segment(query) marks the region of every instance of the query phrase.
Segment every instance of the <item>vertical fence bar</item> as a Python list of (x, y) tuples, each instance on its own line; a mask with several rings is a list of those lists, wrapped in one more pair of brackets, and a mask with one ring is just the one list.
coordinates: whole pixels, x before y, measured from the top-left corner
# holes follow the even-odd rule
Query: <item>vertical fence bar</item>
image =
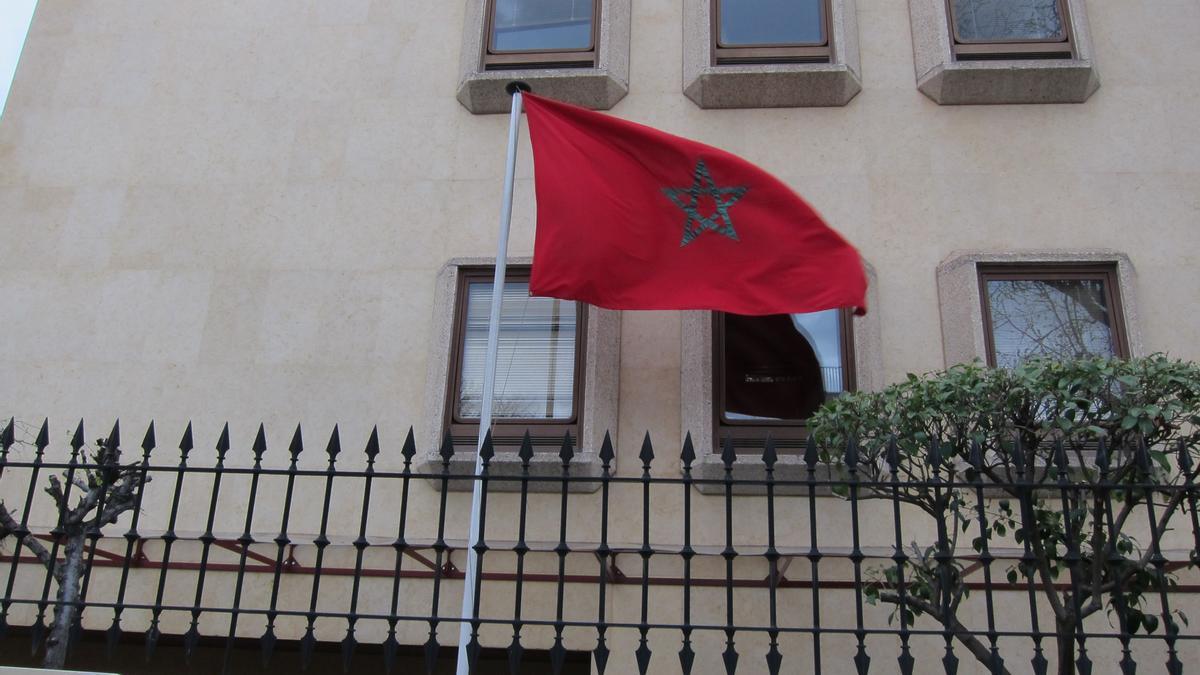
[[(612, 476), (612, 461), (615, 455), (609, 434), (606, 430), (599, 455), (602, 464), (601, 489), (601, 533), (599, 545), (596, 551), (599, 565), (598, 580), (597, 642), (593, 655), (598, 675), (604, 675), (609, 652), (606, 642), (606, 598), (609, 558), (611, 551), (608, 545), (608, 531), (610, 484)], [(524, 535), (524, 528), (522, 524), (522, 539)], [(522, 503), (522, 515), (525, 507)]]
[(430, 613), (428, 621), (429, 629), (429, 636), (424, 646), (427, 675), (434, 675), (440, 646), (437, 639), (437, 631), (440, 621), (440, 595), (442, 579), (445, 568), (445, 558), (448, 547), (445, 540), (445, 530), (450, 469), (450, 464), (455, 454), (452, 439), (447, 429), (440, 452), (441, 459), (440, 494), (438, 517), (437, 536), (432, 547), (435, 553), (435, 564)]
[[(95, 457), (95, 479), (100, 491), (95, 508), (95, 515), (90, 525), (85, 527), (85, 540), (90, 542), (87, 561), (84, 566), (80, 593), (76, 603), (76, 608), (69, 632), (66, 653), (69, 657), (82, 634), (82, 617), (86, 607), (94, 561), (102, 529), (105, 524), (103, 515), (112, 491), (98, 486), (102, 481), (109, 480), (104, 474), (108, 471), (102, 464), (112, 461), (119, 467), (120, 444), (119, 429), (119, 420), (116, 420), (108, 437), (102, 443)], [(111, 453), (111, 460), (103, 455), (107, 453)]]
[(514, 610), (512, 623), (513, 635), (508, 651), (510, 675), (518, 675), (521, 669), (521, 661), (524, 650), (521, 643), (524, 574), (525, 558), (529, 550), (526, 539), (530, 463), (533, 456), (532, 442), (528, 430), (526, 430), (518, 453), (521, 463), (520, 492), (518, 523), (518, 538), (513, 550), (516, 557), (516, 575), (514, 595)]
[(480, 465), (475, 477), (480, 483), (480, 495), (477, 528), (476, 535), (469, 544), (470, 552), (475, 556), (476, 566), (476, 574), (471, 578), (464, 579), (464, 584), (472, 584), (472, 604), (470, 618), (470, 636), (467, 648), (467, 663), (469, 671), (474, 671), (480, 650), (479, 631), (480, 626), (479, 613), (481, 599), (484, 556), (488, 549), (486, 542), (487, 505), (491, 461), (494, 455), (492, 434), (490, 428), (486, 433), (478, 451)]
[(159, 627), (160, 617), (162, 613), (166, 579), (170, 564), (172, 548), (177, 536), (175, 532), (182, 488), (187, 469), (188, 456), (193, 447), (193, 438), (192, 425), (189, 421), (179, 444), (180, 461), (175, 471), (175, 481), (167, 528), (162, 537), (164, 545), (151, 621), (146, 633), (145, 658), (148, 663), (152, 657), (161, 634)]
[[(947, 525), (949, 503), (955, 489), (952, 485), (948, 485), (943, 493), (941, 472), (943, 464), (943, 458), (939, 439), (935, 438), (930, 441), (927, 461), (932, 473), (934, 500), (937, 510), (937, 544), (934, 556), (936, 561), (938, 574), (938, 597), (942, 618), (942, 636), (945, 644), (942, 662), (947, 675), (953, 675), (957, 670), (959, 659), (954, 653), (953, 634), (950, 628), (952, 616), (951, 598), (953, 590), (951, 563), (953, 559), (952, 545), (950, 539), (952, 534)], [(952, 471), (948, 482), (954, 481)], [(957, 522), (950, 525), (957, 530)]]
[(335, 475), (335, 463), (340, 450), (340, 437), (336, 423), (326, 448), (328, 460), (325, 475), (320, 528), (318, 536), (313, 542), (316, 549), (316, 557), (313, 570), (313, 579), (311, 588), (309, 609), (306, 615), (306, 629), (300, 643), (302, 669), (306, 669), (311, 662), (312, 654), (316, 644), (315, 633), (315, 623), (323, 568), (324, 552), (330, 542), (327, 535), (329, 513)]
[(383, 644), (384, 663), (386, 672), (391, 673), (399, 646), (396, 631), (399, 595), (404, 557), (408, 549), (408, 543), (406, 538), (410, 485), (412, 474), (412, 461), (416, 451), (413, 430), (410, 426), (401, 453), (403, 464), (401, 475), (401, 505), (396, 539), (392, 543), (394, 554), (394, 565), (387, 636)]
[(915, 661), (911, 653), (910, 644), (911, 637), (907, 604), (907, 590), (904, 573), (904, 568), (908, 558), (904, 551), (902, 528), (899, 469), (900, 463), (899, 447), (896, 439), (893, 437), (888, 440), (886, 451), (886, 459), (889, 469), (893, 514), (893, 522), (895, 542), (892, 558), (896, 572), (896, 591), (898, 600), (899, 632), (901, 647), (898, 663), (902, 675), (912, 675)]
[[(63, 525), (75, 479), (75, 474), (79, 466), (80, 451), (84, 444), (84, 424), (81, 418), (70, 443), (72, 448), (65, 477), (62, 501), (58, 510), (55, 528), (51, 531), (52, 545), (49, 557), (50, 561), (57, 561), (58, 553), (64, 532)], [(31, 650), (35, 655), (43, 644), (46, 630), (45, 611), (49, 602), (50, 583), (53, 578), (52, 570), (48, 569), (45, 577), (36, 620), (31, 628)]]
[(1187, 443), (1181, 439), (1178, 444), (1177, 457), (1181, 471), (1184, 475), (1184, 488), (1189, 509), (1194, 545), (1189, 557), (1193, 564), (1200, 564), (1200, 512), (1197, 507), (1196, 491), (1194, 484), (1194, 474), (1193, 463)]
[(298, 468), (298, 458), (303, 450), (302, 429), (298, 423), (289, 446), (289, 465), (287, 471), (287, 479), (279, 534), (273, 540), (276, 545), (276, 556), (272, 576), (272, 587), (268, 610), (266, 614), (266, 628), (260, 640), (262, 664), (265, 669), (269, 663), (277, 640), (274, 629), (277, 612), (281, 575), (285, 567), (285, 551), (291, 543), (288, 532), (293, 492)]
[(151, 452), (155, 446), (154, 424), (151, 420), (142, 443), (143, 455), (138, 471), (139, 481), (134, 501), (130, 529), (125, 533), (126, 545), (112, 624), (106, 633), (106, 656), (111, 661), (121, 634), (120, 622), (123, 611), (129, 573), (133, 558), (133, 548), (140, 539), (137, 529), (140, 517), (145, 485), (149, 480), (148, 470)]
[(733, 543), (733, 468), (736, 461), (736, 455), (731, 438), (727, 436), (724, 441), (722, 456), (724, 475), (724, 524), (725, 546), (721, 554), (725, 561), (726, 619), (725, 631), (726, 639), (726, 647), (722, 656), (727, 675), (735, 674), (739, 655), (735, 648), (734, 595), (733, 570), (737, 553)]
[(820, 583), (819, 565), (822, 557), (818, 544), (818, 527), (816, 501), (816, 491), (817, 487), (816, 470), (819, 460), (819, 454), (815, 438), (810, 434), (806, 441), (804, 457), (809, 516), (810, 546), (806, 556), (810, 562), (813, 657), (813, 675), (820, 675), (822, 669), (821, 646), (821, 621), (819, 587)]
[[(1178, 627), (1173, 619), (1167, 590), (1166, 559), (1161, 552), (1161, 539), (1162, 531), (1156, 518), (1155, 490), (1151, 487), (1146, 490), (1147, 503), (1146, 510), (1151, 537), (1151, 549), (1150, 562), (1153, 567), (1159, 593), (1161, 613), (1163, 623), (1164, 639), (1168, 651), (1167, 670), (1172, 675), (1181, 675), (1183, 668), (1177, 653), (1176, 644)], [(1144, 437), (1139, 436), (1136, 449), (1138, 455), (1142, 478), (1148, 483), (1153, 483), (1153, 474), (1151, 460)]]
[[(1037, 675), (1045, 675), (1049, 665), (1042, 646), (1042, 636), (1039, 623), (1035, 565), (1037, 559), (1031, 548), (1031, 536), (1024, 536), (1023, 541), (1023, 548), (1021, 568), (1026, 580), (1034, 654), (1031, 660), (1032, 671)], [(1037, 526), (1033, 510), (1033, 503), (1036, 488), (1027, 469), (1027, 458), (1023, 450), (1021, 437), (1018, 433), (1015, 437), (1008, 456), (1016, 475), (1016, 490), (1021, 516), (1021, 527), (1028, 532), (1034, 532)], [(1011, 481), (1013, 477), (1011, 471), (1007, 477)]]
[[(35, 451), (29, 482), (19, 525), (12, 533), (15, 539), (5, 593), (0, 609), (0, 640), (7, 634), (7, 617), (12, 598), (22, 550), (26, 537), (31, 536), (28, 526), (29, 514), (31, 510), (33, 497), (37, 490), (38, 478), (43, 462), (45, 449), (48, 445), (48, 419), (45, 419), (35, 442)], [(6, 465), (9, 449), (15, 443), (14, 430), (14, 421), (11, 417), (0, 438), (0, 445), (3, 451), (3, 460)], [(55, 557), (49, 560), (51, 568), (55, 563)], [(52, 570), (47, 569), (47, 574), (52, 576)]]
[(985, 589), (985, 606), (988, 638), (990, 646), (989, 667), (993, 673), (1002, 673), (1003, 661), (998, 650), (998, 635), (996, 629), (992, 576), (992, 565), (994, 558), (990, 551), (989, 542), (991, 534), (988, 524), (985, 506), (985, 497), (983, 485), (983, 476), (985, 461), (979, 441), (971, 440), (969, 461), (974, 473), (973, 481), (975, 489), (977, 516), (980, 529), (979, 542), (979, 561), (982, 566)]
[(693, 479), (692, 474), (692, 465), (696, 458), (690, 431), (685, 438), (681, 455), (683, 476), (683, 516), (684, 520), (683, 547), (680, 554), (683, 562), (683, 613), (682, 646), (679, 652), (679, 659), (684, 675), (690, 675), (693, 666), (695, 655), (691, 642), (692, 627), (691, 622), (691, 565), (695, 552), (691, 545), (691, 504)]
[(855, 602), (855, 633), (857, 645), (854, 661), (859, 675), (864, 675), (868, 672), (871, 659), (866, 650), (862, 590), (862, 563), (865, 557), (861, 549), (859, 515), (859, 484), (857, 443), (855, 439), (848, 439), (843, 459), (848, 472), (847, 485), (851, 511), (852, 547), (850, 558), (853, 567)]
[[(1091, 661), (1087, 653), (1086, 636), (1083, 626), (1080, 569), (1082, 557), (1076, 533), (1074, 516), (1079, 498), (1078, 488), (1071, 485), (1068, 476), (1068, 462), (1062, 441), (1058, 438), (1053, 445), (1053, 460), (1057, 470), (1056, 478), (1060, 494), (1062, 516), (1064, 520), (1064, 530), (1066, 542), (1066, 553), (1064, 557), (1069, 569), (1072, 606), (1075, 619), (1074, 629), (1078, 646), (1078, 653), (1074, 662), (1080, 670), (1087, 674), (1091, 669)], [(1062, 626), (1058, 626), (1060, 644), (1063, 639)], [(1060, 648), (1060, 659), (1065, 655)]]
[(640, 619), (638, 628), (639, 632), (639, 646), (635, 654), (641, 675), (645, 675), (648, 669), (652, 653), (648, 645), (648, 600), (649, 562), (653, 552), (649, 544), (650, 494), (651, 466), (654, 454), (648, 431), (644, 437), (639, 457), (642, 462), (642, 471), (641, 480), (643, 497), (642, 502), (642, 544), (638, 551), (642, 561)]
[[(1116, 549), (1116, 544), (1118, 535), (1111, 506), (1112, 493), (1109, 471), (1110, 464), (1106, 441), (1102, 436), (1098, 441), (1095, 463), (1098, 471), (1098, 478), (1093, 495), (1096, 512), (1093, 517), (1101, 521), (1107, 532), (1107, 545), (1104, 551), (1093, 551), (1093, 556), (1104, 556), (1110, 565), (1119, 565), (1124, 559)], [(1136, 671), (1136, 665), (1130, 649), (1131, 637), (1123, 589), (1115, 584), (1110, 594), (1111, 601), (1116, 610), (1118, 625), (1118, 638), (1121, 644), (1122, 657), (1119, 663), (1125, 675), (1133, 675)]]
[(568, 431), (564, 436), (560, 454), (562, 478), (561, 487), (560, 519), (559, 538), (555, 551), (557, 558), (556, 607), (554, 628), (555, 632), (554, 643), (550, 651), (550, 655), (553, 672), (557, 675), (561, 672), (566, 653), (563, 641), (564, 618), (565, 570), (567, 556), (571, 552), (567, 539), (567, 529), (571, 462), (574, 454), (570, 433)]
[(252, 449), (254, 461), (251, 476), (251, 483), (247, 503), (244, 531), (237, 540), (240, 546), (238, 567), (229, 622), (229, 629), (225, 643), (222, 669), (223, 673), (229, 673), (240, 610), (242, 592), (248, 554), (251, 546), (254, 542), (251, 532), (260, 475), (262, 469), (261, 464), (262, 456), (266, 450), (265, 427), (260, 423)]
[(777, 459), (773, 438), (768, 435), (762, 459), (765, 470), (765, 483), (767, 499), (767, 522), (768, 544), (764, 556), (768, 563), (769, 623), (769, 632), (770, 645), (766, 658), (769, 674), (779, 675), (782, 659), (778, 643), (779, 633), (777, 615), (777, 589), (779, 581), (779, 561), (780, 555), (776, 547), (775, 526), (775, 482), (774, 469)]
[(358, 602), (364, 555), (369, 545), (366, 535), (370, 506), (370, 500), (374, 475), (374, 463), (379, 451), (377, 426), (373, 428), (364, 451), (367, 461), (364, 479), (363, 495), (358, 535), (353, 544), (355, 548), (355, 564), (346, 634), (342, 643), (343, 672), (349, 672), (357, 641), (354, 636), (356, 624), (358, 620)]
[(185, 659), (189, 659), (200, 639), (198, 623), (200, 617), (209, 556), (212, 543), (216, 540), (213, 531), (222, 478), (225, 470), (224, 459), (230, 447), (228, 423), (225, 423), (216, 446), (217, 456), (205, 531), (200, 540), (202, 544), (201, 557), (189, 630), (185, 635), (184, 642)]

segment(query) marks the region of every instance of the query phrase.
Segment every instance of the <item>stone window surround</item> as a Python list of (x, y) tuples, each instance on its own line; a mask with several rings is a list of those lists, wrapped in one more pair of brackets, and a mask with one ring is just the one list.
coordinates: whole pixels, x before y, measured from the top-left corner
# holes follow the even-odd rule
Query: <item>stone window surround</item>
[(1141, 332), (1139, 328), (1135, 270), (1128, 256), (1121, 252), (1104, 249), (1091, 250), (1036, 250), (1003, 252), (987, 251), (955, 251), (939, 265), (936, 271), (945, 367), (977, 359), (986, 363), (987, 357), (978, 268), (980, 264), (1010, 263), (1060, 265), (1077, 263), (1098, 264), (1111, 264), (1116, 267), (1118, 284), (1117, 294), (1120, 299), (1129, 354), (1133, 358), (1145, 354)]
[(486, 43), (487, 0), (468, 0), (466, 6), (457, 97), (461, 104), (474, 114), (507, 113), (511, 108), (511, 97), (505, 90), (505, 85), (514, 79), (528, 83), (535, 93), (588, 108), (608, 110), (628, 92), (629, 71), (631, 0), (595, 0), (602, 3), (596, 50), (596, 66), (592, 68), (551, 68), (483, 69), (482, 58)]
[[(581, 410), (582, 420), (571, 475), (597, 477), (601, 476), (601, 463), (598, 456), (606, 431), (617, 429), (620, 355), (620, 312), (588, 306), (584, 363), (584, 387)], [(420, 472), (439, 473), (442, 469), (442, 459), (439, 453), (445, 432), (442, 426), (447, 400), (452, 345), (459, 268), (495, 265), (494, 257), (461, 257), (449, 260), (439, 271), (435, 286), (429, 357), (424, 394), (424, 419), (428, 422), (422, 435), (417, 462)], [(561, 476), (561, 462), (557, 452), (537, 452), (531, 461), (530, 473), (534, 476)], [(521, 464), (516, 452), (497, 452), (491, 463), (491, 476), (520, 476)], [(475, 458), (474, 452), (456, 452), (450, 463), (451, 474), (469, 474), (474, 472)], [(529, 483), (529, 491), (557, 491), (560, 484), (537, 481)], [(591, 492), (599, 488), (599, 483), (577, 482), (571, 484), (570, 491)], [(491, 484), (490, 490), (501, 491), (519, 490), (519, 483), (506, 481)], [(471, 480), (450, 481), (451, 490), (470, 490)], [(509, 257), (508, 263), (513, 266), (530, 265), (530, 257)], [(615, 471), (615, 458), (610, 467)]]
[[(681, 439), (690, 433), (697, 457), (692, 466), (693, 478), (705, 480), (719, 480), (724, 478), (724, 466), (718, 439), (714, 438), (713, 409), (713, 320), (711, 311), (683, 311), (681, 323)], [(878, 309), (877, 276), (873, 267), (864, 261), (868, 279), (868, 314), (854, 318), (853, 335), (856, 387), (860, 391), (875, 391), (884, 386), (880, 313)], [(777, 480), (805, 480), (808, 472), (801, 455), (780, 454), (774, 470)], [(765, 471), (759, 456), (740, 453), (733, 467), (733, 479), (763, 480)], [(703, 493), (723, 493), (723, 486), (715, 484), (698, 484), (697, 489)], [(797, 494), (805, 491), (801, 486), (778, 486), (777, 494)], [(765, 490), (760, 486), (735, 486), (734, 493), (760, 493)], [(817, 480), (828, 479), (828, 467), (821, 465), (817, 469)]]
[(830, 63), (768, 63), (716, 65), (713, 52), (712, 0), (684, 0), (683, 65), (683, 88), (685, 95), (701, 108), (812, 107), (825, 106), (845, 106), (861, 89), (859, 46), (855, 0), (829, 0), (832, 55)]
[(1099, 86), (1087, 16), (1085, 0), (1065, 0), (1074, 50), (1074, 59), (1056, 59), (955, 60), (952, 49), (947, 0), (909, 0), (909, 8), (917, 88), (928, 97), (940, 105), (981, 104), (1080, 103), (1086, 101)]

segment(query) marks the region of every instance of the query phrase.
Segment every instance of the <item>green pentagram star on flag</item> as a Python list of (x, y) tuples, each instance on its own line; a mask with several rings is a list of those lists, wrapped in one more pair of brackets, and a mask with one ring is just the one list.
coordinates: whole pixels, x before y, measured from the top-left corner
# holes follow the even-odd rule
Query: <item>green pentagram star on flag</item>
[[(685, 246), (706, 230), (711, 230), (738, 242), (738, 236), (728, 213), (730, 207), (744, 195), (748, 188), (743, 186), (731, 187), (717, 187), (703, 160), (698, 160), (693, 173), (693, 183), (690, 187), (665, 188), (661, 189), (687, 216), (680, 246)], [(712, 198), (714, 205), (714, 212), (707, 216), (700, 212), (701, 197), (706, 195)]]

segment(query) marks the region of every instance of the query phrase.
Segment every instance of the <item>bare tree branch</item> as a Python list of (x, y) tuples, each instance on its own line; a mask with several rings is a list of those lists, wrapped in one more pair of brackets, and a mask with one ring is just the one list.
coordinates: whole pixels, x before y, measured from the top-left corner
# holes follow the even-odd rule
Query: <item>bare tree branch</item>
[[(57, 581), (61, 582), (62, 573), (51, 557), (50, 552), (31, 534), (27, 534), (18, 540), (17, 550), (14, 551), (14, 555), (19, 555), (19, 549), (22, 544), (36, 556), (39, 560), (52, 574)], [(15, 537), (20, 526), (9, 512), (4, 504), (0, 501), (0, 540), (11, 534)]]

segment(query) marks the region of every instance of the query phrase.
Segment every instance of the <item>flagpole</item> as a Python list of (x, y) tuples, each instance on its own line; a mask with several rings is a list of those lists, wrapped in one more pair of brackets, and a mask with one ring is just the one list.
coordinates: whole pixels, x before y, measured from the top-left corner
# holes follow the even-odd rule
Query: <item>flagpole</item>
[(474, 475), (467, 555), (467, 567), (464, 579), (456, 671), (457, 675), (470, 675), (470, 666), (467, 651), (476, 614), (475, 588), (479, 572), (479, 556), (475, 548), (479, 544), (480, 516), (482, 497), (482, 460), (480, 452), (488, 431), (491, 427), (495, 376), (498, 351), (499, 323), (506, 272), (508, 238), (510, 228), (518, 137), (523, 104), (521, 91), (530, 91), (529, 86), (522, 82), (511, 82), (504, 88), (512, 96), (504, 187), (489, 323)]

